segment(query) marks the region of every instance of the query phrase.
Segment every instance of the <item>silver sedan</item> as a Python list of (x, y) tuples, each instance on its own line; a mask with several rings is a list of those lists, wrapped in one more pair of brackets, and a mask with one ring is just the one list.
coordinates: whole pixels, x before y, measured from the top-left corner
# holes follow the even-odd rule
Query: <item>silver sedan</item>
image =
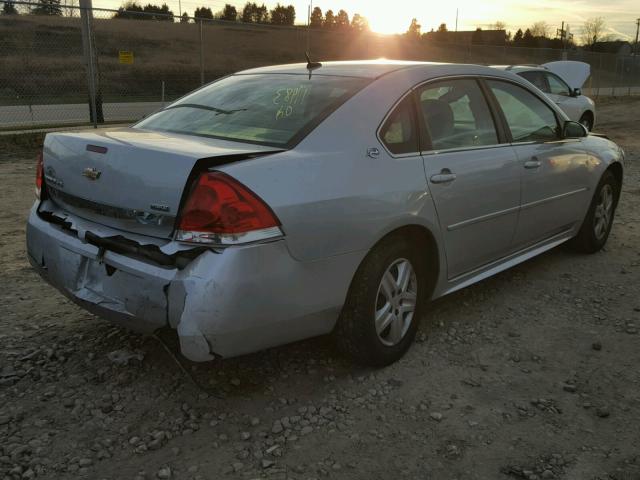
[(582, 252), (597, 252), (607, 241), (621, 189), (624, 153), (616, 144), (572, 121), (553, 103), (519, 75), (483, 66), (380, 61), (285, 65), (247, 70), (204, 86), (129, 128), (47, 135), (37, 169), (37, 198), (27, 222), (28, 258), (44, 279), (87, 310), (132, 329), (148, 333), (164, 327), (177, 330), (182, 354), (195, 362), (238, 355), (317, 335), (332, 333), (340, 347), (358, 362), (380, 366), (395, 361), (408, 350), (428, 301), (465, 287), (566, 242)]

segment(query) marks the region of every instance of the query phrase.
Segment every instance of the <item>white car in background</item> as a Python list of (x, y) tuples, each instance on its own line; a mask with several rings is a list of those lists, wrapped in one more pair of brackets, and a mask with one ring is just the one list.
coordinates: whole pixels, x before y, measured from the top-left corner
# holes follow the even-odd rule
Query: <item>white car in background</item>
[(579, 122), (591, 131), (595, 124), (595, 104), (593, 100), (583, 95), (581, 89), (590, 75), (590, 65), (584, 62), (572, 61), (558, 61), (539, 65), (523, 65), (501, 66), (495, 67), (510, 71), (526, 79), (544, 93), (565, 112), (571, 120)]

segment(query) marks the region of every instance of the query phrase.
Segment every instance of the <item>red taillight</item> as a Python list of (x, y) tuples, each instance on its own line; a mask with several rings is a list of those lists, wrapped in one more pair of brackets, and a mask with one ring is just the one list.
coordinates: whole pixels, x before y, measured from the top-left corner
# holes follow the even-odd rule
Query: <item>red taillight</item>
[(40, 151), (37, 156), (36, 167), (36, 179), (35, 183), (36, 187), (35, 190), (36, 198), (40, 200), (41, 194), (43, 183), (43, 175), (44, 177), (43, 168), (43, 155)]
[(221, 172), (204, 172), (197, 180), (181, 211), (176, 238), (181, 241), (187, 241), (201, 243), (237, 243), (267, 239), (282, 235), (277, 217), (261, 199), (238, 181)]

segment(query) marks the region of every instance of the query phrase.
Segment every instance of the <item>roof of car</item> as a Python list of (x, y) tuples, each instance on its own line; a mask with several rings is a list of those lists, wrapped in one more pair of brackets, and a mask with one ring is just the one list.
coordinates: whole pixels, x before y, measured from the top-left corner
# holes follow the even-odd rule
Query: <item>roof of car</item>
[(548, 69), (541, 65), (493, 65), (492, 68), (508, 71), (515, 73), (526, 71), (548, 71)]
[[(344, 76), (371, 78), (377, 78), (388, 73), (399, 70), (414, 67), (425, 66), (448, 65), (441, 63), (425, 62), (378, 59), (379, 60), (341, 61), (334, 61), (322, 62), (322, 66), (313, 70), (313, 74)], [(279, 65), (260, 67), (242, 71), (237, 73), (243, 74), (266, 73), (291, 74), (309, 74), (306, 63), (291, 64)]]

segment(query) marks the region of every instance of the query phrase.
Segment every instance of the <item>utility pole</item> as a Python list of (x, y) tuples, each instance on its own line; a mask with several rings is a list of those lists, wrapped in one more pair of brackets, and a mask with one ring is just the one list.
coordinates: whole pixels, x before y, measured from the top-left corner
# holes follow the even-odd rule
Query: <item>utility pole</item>
[(562, 47), (563, 51), (565, 49), (565, 45), (564, 41), (567, 35), (567, 33), (565, 29), (564, 28), (564, 19), (562, 22), (562, 26), (560, 27), (560, 31), (558, 32), (560, 35), (560, 40), (562, 43)]
[(312, 6), (313, 2), (311, 1), (308, 6), (307, 28), (306, 43), (306, 51), (309, 55), (310, 53), (310, 40), (311, 30), (310, 21), (312, 10)]
[(200, 49), (200, 80), (202, 86), (205, 82), (204, 75), (204, 48), (203, 25), (203, 20), (201, 17), (198, 22), (199, 24)]
[(636, 27), (637, 25), (636, 33), (634, 50), (634, 54), (637, 55), (638, 55), (638, 46), (640, 27), (640, 19), (639, 17), (636, 21)]
[(83, 50), (87, 76), (89, 98), (90, 116), (91, 123), (97, 128), (98, 116), (96, 74), (95, 54), (92, 41), (93, 37), (92, 32), (92, 0), (80, 0), (79, 5), (80, 5), (81, 27)]
[(456, 15), (455, 28), (455, 32), (459, 31), (458, 30), (458, 18), (459, 10), (460, 9), (456, 8)]

